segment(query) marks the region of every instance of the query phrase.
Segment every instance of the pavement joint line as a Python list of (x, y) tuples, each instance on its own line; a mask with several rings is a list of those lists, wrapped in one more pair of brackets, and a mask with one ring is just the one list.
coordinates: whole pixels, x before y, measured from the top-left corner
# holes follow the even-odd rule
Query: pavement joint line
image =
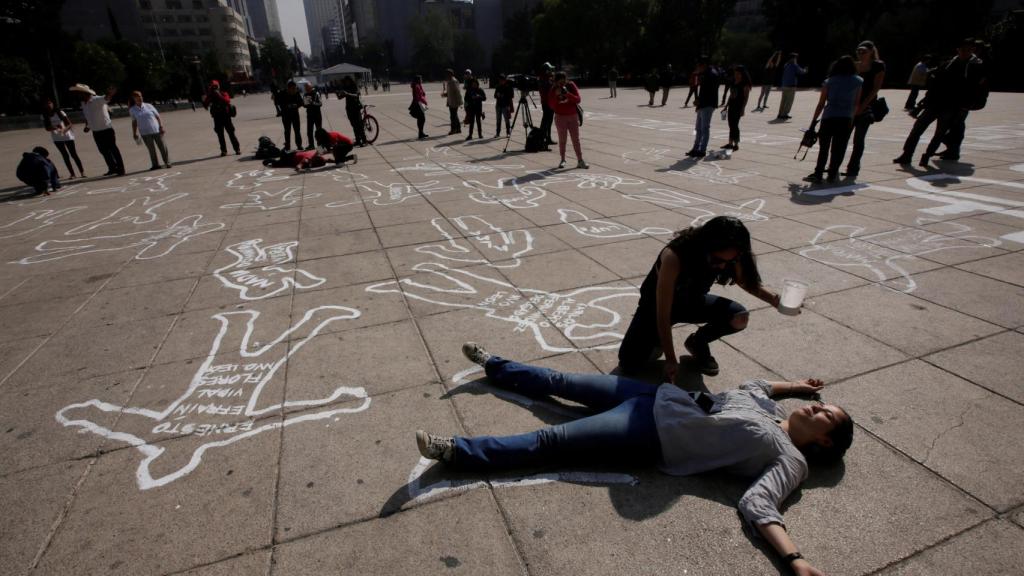
[(91, 472), (99, 458), (93, 458), (87, 464), (81, 475), (70, 492), (66, 497), (62, 508), (51, 524), (48, 532), (28, 567), (28, 573), (34, 571), (43, 557), (63, 525), (77, 497), (79, 491)]
[(895, 559), (884, 565), (867, 573), (863, 576), (875, 576), (881, 574), (890, 568), (896, 567), (933, 549), (937, 548), (958, 537), (991, 522), (998, 521), (997, 517), (983, 519), (974, 524), (964, 528), (956, 532), (943, 537), (931, 544), (914, 551), (903, 557)]

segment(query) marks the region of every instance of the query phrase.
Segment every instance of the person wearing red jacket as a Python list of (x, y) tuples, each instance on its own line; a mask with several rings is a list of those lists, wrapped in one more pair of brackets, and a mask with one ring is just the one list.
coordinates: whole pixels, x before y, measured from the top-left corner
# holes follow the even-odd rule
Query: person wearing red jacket
[(425, 139), (429, 136), (423, 130), (425, 123), (425, 112), (428, 106), (426, 95), (422, 83), (422, 76), (416, 75), (411, 83), (412, 95), (412, 101), (409, 107), (410, 115), (416, 118), (418, 130), (418, 139)]
[(318, 147), (326, 152), (333, 154), (335, 164), (339, 164), (348, 161), (357, 162), (357, 156), (348, 154), (354, 149), (354, 143), (352, 139), (338, 132), (329, 132), (321, 128), (315, 132), (315, 139)]
[(577, 168), (584, 169), (590, 168), (583, 159), (579, 136), (579, 129), (578, 104), (582, 101), (576, 84), (568, 80), (565, 72), (560, 71), (554, 77), (555, 81), (548, 95), (548, 104), (555, 114), (555, 123), (557, 131), (560, 156), (559, 168), (565, 168), (566, 135), (567, 131), (571, 135), (573, 147), (577, 158)]
[(218, 137), (220, 148), (221, 156), (225, 156), (227, 151), (224, 133), (227, 132), (236, 155), (240, 154), (240, 144), (235, 135), (235, 130), (231, 117), (231, 111), (230, 96), (225, 92), (221, 91), (218, 80), (212, 80), (203, 101), (204, 108), (208, 109), (214, 121), (214, 129)]

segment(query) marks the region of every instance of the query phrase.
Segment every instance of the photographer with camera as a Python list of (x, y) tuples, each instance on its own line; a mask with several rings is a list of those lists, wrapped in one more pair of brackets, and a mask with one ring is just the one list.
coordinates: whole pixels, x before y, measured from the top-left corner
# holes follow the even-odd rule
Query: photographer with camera
[(576, 84), (568, 80), (565, 72), (559, 71), (554, 78), (554, 83), (548, 97), (548, 105), (553, 110), (555, 117), (555, 124), (558, 132), (559, 142), (560, 162), (558, 168), (565, 168), (566, 132), (570, 134), (577, 161), (577, 168), (584, 169), (590, 168), (583, 159), (579, 136), (579, 114), (577, 106), (582, 101)]
[(549, 97), (553, 87), (552, 80), (552, 75), (554, 67), (549, 63), (545, 62), (539, 75), (539, 87), (538, 92), (541, 100), (542, 112), (542, 118), (540, 128), (545, 138), (545, 144), (550, 145), (555, 144), (551, 137), (551, 128), (555, 113), (553, 108), (549, 105)]

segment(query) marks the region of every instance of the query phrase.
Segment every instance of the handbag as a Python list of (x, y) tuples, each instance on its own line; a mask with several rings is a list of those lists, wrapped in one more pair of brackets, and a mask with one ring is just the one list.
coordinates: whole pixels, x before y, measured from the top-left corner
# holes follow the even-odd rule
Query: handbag
[(232, 118), (237, 116), (237, 108), (232, 104), (230, 105), (229, 106), (229, 114)]
[(818, 122), (816, 119), (804, 133), (798, 146), (794, 159), (796, 159), (802, 149), (804, 149), (803, 157), (799, 159), (802, 160), (806, 159), (808, 153), (818, 141), (818, 135), (816, 128)]
[(870, 103), (870, 109), (874, 122), (881, 122), (889, 112), (889, 108), (884, 97), (878, 97)]

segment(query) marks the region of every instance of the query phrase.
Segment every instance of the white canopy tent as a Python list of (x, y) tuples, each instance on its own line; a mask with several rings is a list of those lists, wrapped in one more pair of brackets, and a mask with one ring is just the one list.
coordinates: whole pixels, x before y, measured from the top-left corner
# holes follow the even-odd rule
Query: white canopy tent
[(335, 81), (339, 81), (345, 77), (354, 77), (362, 84), (366, 84), (370, 82), (372, 78), (372, 72), (370, 69), (347, 63), (342, 63), (323, 70), (319, 74), (320, 83), (325, 85)]

